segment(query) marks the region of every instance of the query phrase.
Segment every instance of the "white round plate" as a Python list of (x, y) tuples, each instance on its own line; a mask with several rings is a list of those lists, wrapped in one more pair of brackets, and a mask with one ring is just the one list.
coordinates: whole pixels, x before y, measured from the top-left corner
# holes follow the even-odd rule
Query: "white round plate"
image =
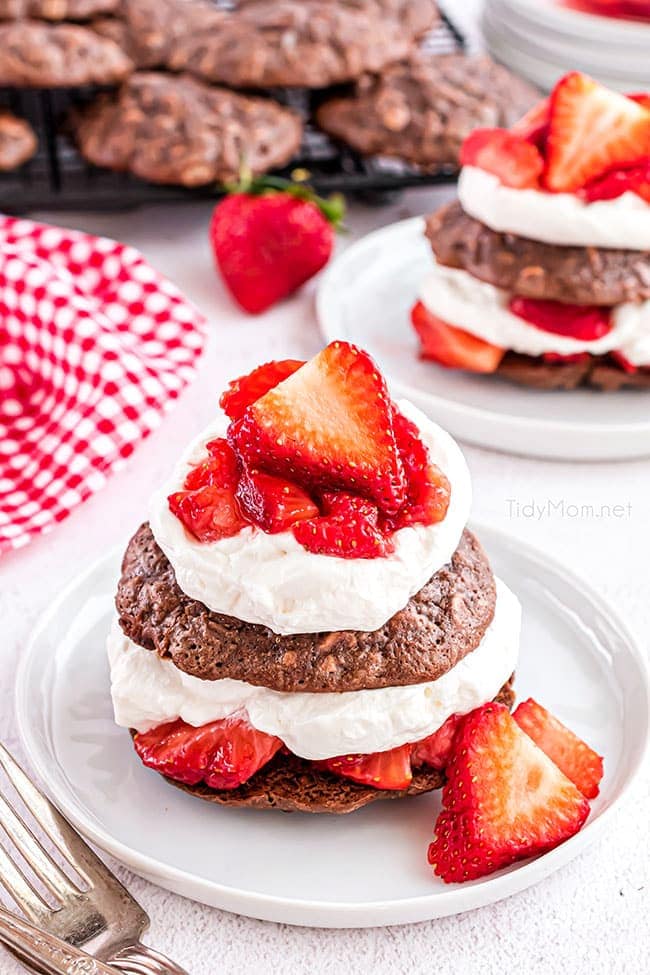
[(338, 817), (221, 808), (181, 793), (138, 762), (128, 732), (113, 725), (104, 643), (111, 619), (120, 552), (104, 558), (63, 593), (43, 618), (20, 664), (16, 695), (18, 725), (31, 764), (59, 808), (95, 844), (154, 883), (209, 905), (265, 920), (326, 927), (374, 926), (419, 921), (466, 911), (514, 894), (548, 876), (601, 835), (639, 768), (648, 737), (648, 678), (642, 655), (617, 613), (578, 579), (540, 553), (485, 527), (477, 528), (497, 572), (520, 596), (525, 614), (516, 686), (520, 700), (532, 694), (604, 755), (606, 776), (583, 831), (550, 853), (477, 882), (446, 886), (433, 876), (425, 858), (440, 800), (437, 793), (407, 800), (379, 802), (348, 816)]
[(418, 342), (409, 320), (410, 309), (416, 300), (421, 282), (431, 267), (431, 250), (423, 234), (423, 219), (414, 217), (374, 232), (347, 248), (324, 275), (317, 293), (317, 313), (325, 340), (346, 339), (368, 350), (386, 374), (394, 395), (407, 397), (458, 438), (477, 445), (530, 456), (579, 460), (610, 460), (650, 455), (650, 393), (632, 390), (610, 393), (586, 390), (562, 391), (540, 391), (510, 383), (494, 377), (446, 369), (418, 358)]
[(631, 20), (608, 17), (566, 7), (555, 0), (500, 0), (500, 5), (509, 9), (517, 16), (530, 22), (533, 29), (538, 26), (575, 36), (580, 39), (589, 38), (607, 44), (614, 42), (630, 44), (635, 47), (650, 43), (650, 24), (643, 21)]

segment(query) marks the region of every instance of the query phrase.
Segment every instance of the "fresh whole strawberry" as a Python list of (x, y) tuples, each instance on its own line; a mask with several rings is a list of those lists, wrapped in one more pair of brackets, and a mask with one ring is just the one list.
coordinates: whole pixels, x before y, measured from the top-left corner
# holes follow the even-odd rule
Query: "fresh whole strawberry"
[(212, 215), (209, 234), (217, 267), (234, 298), (244, 310), (254, 314), (262, 312), (292, 293), (313, 276), (327, 263), (333, 250), (335, 231), (343, 218), (343, 202), (341, 196), (324, 200), (318, 197), (305, 185), (269, 177), (251, 181), (244, 178), (236, 190), (217, 204)]
[(406, 790), (412, 781), (410, 757), (410, 745), (406, 744), (390, 750), (369, 755), (355, 754), (336, 757), (312, 763), (316, 766), (359, 783), (371, 786), (378, 789), (395, 790)]
[(650, 203), (650, 157), (639, 165), (627, 168), (613, 170), (586, 185), (579, 193), (588, 203), (616, 198), (627, 192), (633, 192), (646, 202)]
[(460, 882), (480, 878), (519, 860), (548, 851), (579, 831), (589, 814), (589, 802), (577, 788), (518, 725), (504, 705), (492, 703), (479, 708), (466, 717), (454, 743), (452, 758), (446, 770), (447, 781), (443, 789), (442, 809), (435, 826), (435, 835), (427, 853), (436, 874), (447, 882)]
[(430, 359), (447, 368), (457, 368), (479, 373), (492, 373), (497, 369), (505, 353), (505, 349), (491, 344), (455, 326), (449, 324), (429, 311), (421, 301), (412, 306), (411, 321), (420, 340), (420, 356), (425, 359)]
[(611, 311), (610, 307), (566, 304), (555, 301), (514, 296), (509, 303), (509, 310), (532, 325), (544, 331), (584, 341), (590, 341), (598, 339), (609, 333), (612, 327)]
[(197, 728), (178, 720), (135, 735), (134, 742), (136, 751), (144, 764), (169, 778), (191, 785), (204, 781), (212, 789), (234, 789), (246, 781), (273, 757), (282, 746), (280, 739), (257, 730), (243, 717), (232, 716)]
[(222, 409), (230, 419), (237, 419), (245, 413), (246, 408), (256, 401), (304, 365), (304, 361), (298, 360), (282, 360), (269, 362), (258, 367), (249, 374), (230, 382), (226, 390), (220, 398), (219, 403)]
[(475, 129), (465, 140), (461, 149), (460, 162), (462, 166), (474, 166), (494, 174), (504, 186), (520, 189), (527, 188), (539, 188), (539, 180), (544, 168), (544, 161), (538, 148), (526, 137), (508, 129)]
[(248, 519), (267, 533), (277, 533), (287, 530), (297, 522), (318, 517), (320, 513), (318, 507), (306, 492), (291, 482), (259, 471), (243, 468), (236, 493), (241, 510)]
[(598, 795), (600, 782), (603, 776), (603, 759), (582, 740), (537, 702), (530, 698), (519, 704), (512, 717), (522, 729), (576, 786), (586, 798), (593, 799)]
[(464, 717), (453, 713), (437, 731), (411, 746), (411, 761), (412, 767), (417, 768), (423, 765), (440, 770), (446, 768), (453, 752), (453, 748), (457, 733)]
[(323, 516), (293, 524), (292, 532), (297, 541), (310, 552), (343, 558), (373, 558), (385, 556), (394, 551), (394, 542), (382, 532), (378, 524), (379, 513), (376, 505), (364, 498), (347, 494), (326, 492), (322, 498)]

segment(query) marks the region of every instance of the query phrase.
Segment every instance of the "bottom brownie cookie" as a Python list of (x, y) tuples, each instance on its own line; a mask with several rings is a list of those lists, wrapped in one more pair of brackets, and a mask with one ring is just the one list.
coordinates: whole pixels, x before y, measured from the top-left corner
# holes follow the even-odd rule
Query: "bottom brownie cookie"
[(545, 361), (538, 357), (532, 357), (508, 351), (497, 369), (497, 374), (503, 378), (520, 384), (540, 389), (555, 390), (570, 390), (580, 387), (589, 387), (607, 391), (617, 391), (623, 388), (650, 389), (650, 371), (627, 372), (616, 364), (609, 356), (590, 356), (586, 359), (573, 362), (555, 363)]

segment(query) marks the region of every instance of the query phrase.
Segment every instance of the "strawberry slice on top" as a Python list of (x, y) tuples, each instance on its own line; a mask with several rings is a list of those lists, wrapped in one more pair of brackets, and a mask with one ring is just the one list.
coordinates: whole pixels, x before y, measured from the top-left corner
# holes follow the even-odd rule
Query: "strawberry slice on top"
[(230, 419), (238, 419), (249, 406), (295, 372), (304, 365), (304, 361), (290, 359), (268, 362), (258, 367), (248, 374), (230, 382), (227, 389), (220, 398), (219, 403), (223, 410)]
[(524, 135), (505, 129), (496, 128), (492, 129), (475, 129), (465, 140), (461, 149), (460, 162), (462, 166), (474, 166), (494, 174), (504, 186), (518, 189), (531, 188), (539, 188), (539, 181), (544, 168), (544, 161), (538, 147)]
[(288, 479), (309, 490), (319, 489), (349, 491), (372, 500), (386, 513), (396, 512), (406, 501), (406, 477), (396, 444), (392, 418), (392, 406), (385, 382), (370, 355), (347, 342), (335, 341), (285, 380), (251, 404), (240, 418), (231, 423), (228, 433), (229, 442), (247, 465)]
[(639, 163), (650, 154), (650, 112), (644, 104), (608, 89), (582, 73), (576, 71), (568, 74), (558, 82), (551, 96), (550, 122), (546, 146), (546, 163), (544, 182), (547, 189), (557, 192), (574, 192), (610, 170)]

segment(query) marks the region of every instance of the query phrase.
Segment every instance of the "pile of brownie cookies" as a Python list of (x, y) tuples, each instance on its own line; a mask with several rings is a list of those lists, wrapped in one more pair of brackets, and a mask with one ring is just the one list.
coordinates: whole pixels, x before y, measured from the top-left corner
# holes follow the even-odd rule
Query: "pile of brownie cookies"
[[(420, 43), (439, 18), (434, 0), (241, 0), (230, 8), (205, 0), (0, 0), (0, 88), (65, 88), (90, 85), (106, 88), (64, 121), (82, 156), (96, 166), (128, 172), (149, 182), (200, 187), (233, 179), (245, 162), (254, 175), (287, 165), (302, 142), (304, 119), (269, 94), (269, 89), (302, 88), (320, 91), (343, 85), (331, 97), (323, 96), (314, 121), (326, 133), (364, 155), (392, 156), (427, 171), (455, 165), (464, 136), (475, 126), (507, 126), (529, 108), (537, 93), (486, 57), (426, 54)], [(37, 137), (27, 122), (6, 111), (0, 112), (0, 171), (19, 167), (37, 151)]]

